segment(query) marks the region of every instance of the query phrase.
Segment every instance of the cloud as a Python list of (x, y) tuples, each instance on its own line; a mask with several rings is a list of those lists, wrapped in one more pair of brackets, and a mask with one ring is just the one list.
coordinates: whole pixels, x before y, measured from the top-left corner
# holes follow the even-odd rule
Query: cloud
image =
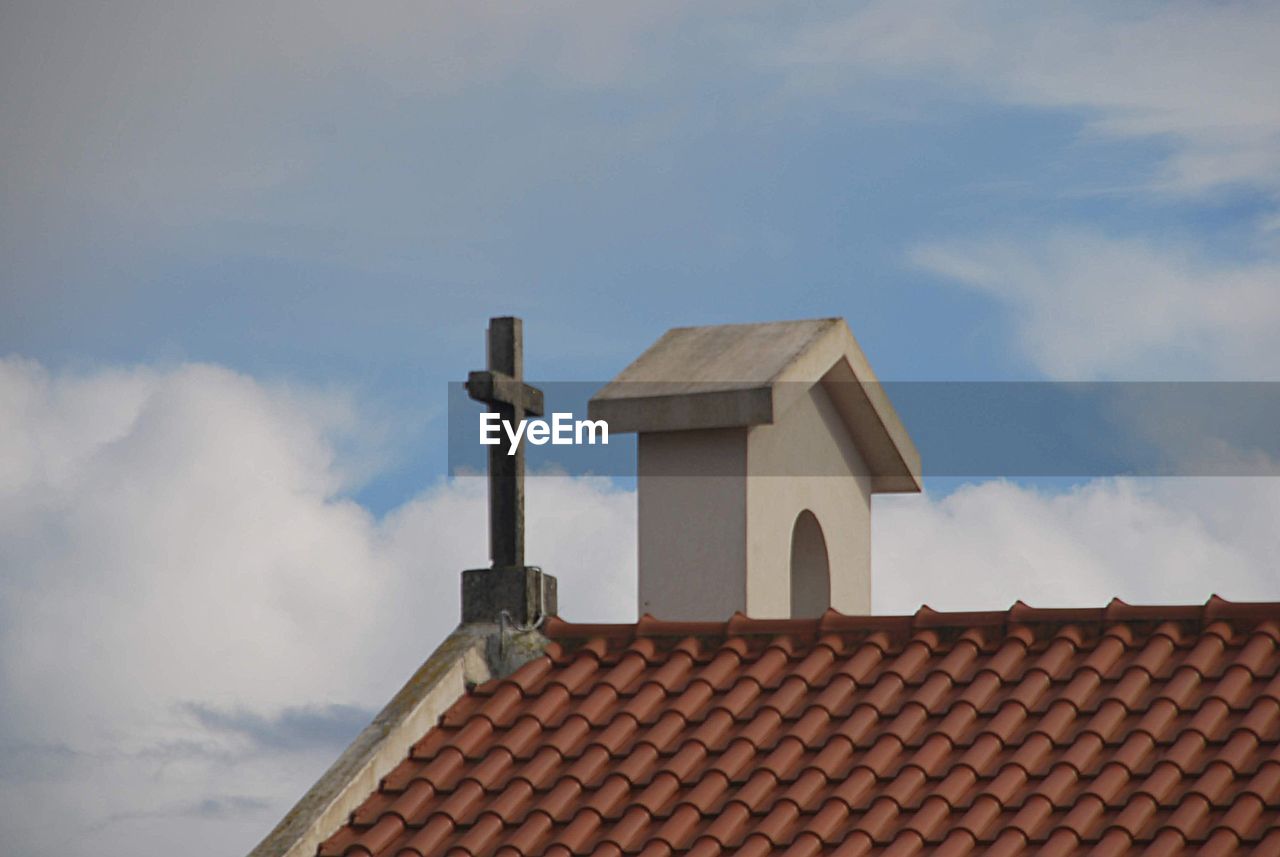
[(1136, 604), (1201, 603), (1214, 593), (1233, 600), (1280, 600), (1280, 589), (1272, 559), (1280, 548), (1280, 536), (1267, 522), (1280, 514), (1280, 480), (1263, 478), (1098, 479), (1056, 494), (997, 480), (966, 486), (944, 497), (881, 496), (875, 500), (873, 605), (878, 612), (911, 613), (922, 603), (941, 610), (1002, 609), (1019, 598), (1034, 606), (1102, 606), (1115, 596)]
[[(403, 0), (365, 4), (287, 0), (268, 9), (239, 0), (211, 5), (124, 0), (108, 7), (92, 2), (7, 4), (0, 35), (0, 146), (9, 154), (0, 165), (0, 192), (58, 207), (71, 198), (94, 206), (109, 205), (136, 223), (163, 222), (167, 217), (226, 214), (261, 190), (287, 185), (315, 167), (320, 152), (340, 134), (335, 109), (359, 115), (349, 100), (337, 109), (333, 101), (353, 98), (395, 105), (412, 96), (447, 96), (520, 78), (573, 92), (633, 84), (655, 66), (642, 36), (683, 17), (681, 5), (663, 1), (628, 9), (564, 0), (532, 6), (461, 3), (424, 5)], [(29, 218), (52, 214), (42, 208), (24, 213)]]
[(914, 264), (975, 291), (1000, 300), (1010, 309), (1020, 350), (1052, 379), (1137, 379), (1182, 380), (1195, 377), (1275, 380), (1280, 351), (1274, 332), (1280, 328), (1280, 262), (1265, 258), (1257, 261), (1215, 261), (1176, 242), (1113, 237), (1095, 231), (1059, 229), (1042, 238), (957, 240), (917, 246), (909, 256)]
[[(120, 359), (249, 354), (255, 365), (314, 365), (344, 350), (362, 366), (409, 340), (405, 361), (420, 360), (422, 340), (410, 321), (458, 309), (482, 319), (499, 297), (509, 310), (530, 306), (517, 284), (575, 279), (538, 272), (539, 260), (559, 265), (559, 241), (581, 255), (577, 219), (606, 220), (636, 182), (655, 192), (643, 165), (684, 134), (679, 109), (650, 105), (650, 83), (683, 97), (687, 77), (678, 67), (703, 61), (707, 43), (680, 26), (695, 10), (669, 0), (630, 5), (558, 0), (536, 4), (375, 2), (195, 3), (15, 0), (0, 8), (0, 257), (6, 261), (0, 276), (0, 337), (29, 352)], [(298, 330), (329, 343), (322, 356), (295, 347)], [(717, 10), (700, 7), (695, 14), (716, 25)], [(669, 203), (652, 215), (666, 229)]]
[(288, 751), (315, 747), (329, 750), (349, 743), (371, 720), (377, 710), (353, 705), (334, 704), (319, 706), (288, 706), (271, 717), (241, 708), (227, 710), (194, 701), (184, 707), (202, 727), (213, 733), (221, 733), (245, 739), (253, 751)]
[(1192, 194), (1232, 184), (1280, 190), (1280, 102), (1273, 94), (1280, 76), (1280, 55), (1273, 48), (1280, 36), (1280, 8), (1271, 3), (1100, 3), (1018, 4), (937, 0), (909, 5), (877, 0), (841, 17), (804, 25), (782, 48), (768, 52), (769, 59), (809, 82), (910, 78), (973, 98), (973, 92), (1010, 105), (1083, 112), (1091, 131), (1111, 138), (1152, 140), (1168, 148), (1161, 171), (1150, 179), (1154, 188)]
[(239, 795), (221, 795), (204, 798), (198, 801), (173, 805), (162, 809), (119, 814), (111, 817), (106, 821), (104, 826), (124, 821), (153, 818), (165, 819), (172, 818), (189, 818), (222, 820), (250, 814), (259, 813), (269, 808), (268, 802), (256, 798)]
[[(760, 56), (796, 77), (828, 75), (851, 83), (907, 77), (1014, 104), (1085, 111), (1097, 134), (1164, 141), (1171, 147), (1159, 184), (1190, 191), (1238, 182), (1276, 187), (1280, 170), (1280, 109), (1272, 93), (1280, 68), (1273, 46), (1280, 31), (1280, 13), (1273, 4), (1062, 4), (1056, 9), (934, 0), (924, 4), (868, 3), (841, 17), (818, 19), (814, 11), (780, 20), (753, 4), (692, 8), (666, 0), (629, 7), (564, 0), (532, 6), (452, 3), (427, 7), (404, 0), (365, 4), (287, 0), (266, 11), (254, 3), (188, 4), (124, 0), (108, 5), (89, 2), (8, 4), (0, 35), (0, 145), (8, 155), (0, 165), (0, 194), (26, 205), (20, 212), (37, 238), (50, 223), (105, 206), (132, 227), (220, 217), (241, 218), (263, 190), (294, 187), (341, 147), (386, 145), (379, 134), (347, 126), (349, 122), (391, 121), (421, 97), (446, 110), (459, 94), (481, 92), (490, 97), (515, 80), (566, 93), (635, 92), (681, 77), (713, 79), (728, 71), (750, 81)], [(451, 157), (436, 149), (430, 121), (411, 132), (424, 156)]]
[[(191, 852), (191, 840), (212, 855), (248, 850), (324, 769), (376, 708), (386, 701), (457, 621), (460, 570), (486, 564), (484, 483), (476, 478), (442, 482), (380, 520), (344, 496), (362, 472), (337, 451), (377, 445), (355, 435), (380, 435), (351, 396), (265, 384), (210, 364), (52, 374), (35, 362), (11, 358), (0, 366), (0, 585), (0, 783), (0, 824), (14, 853), (110, 854)], [(564, 584), (564, 614), (621, 619), (634, 617), (634, 498), (602, 481), (530, 478), (530, 559), (554, 570)]]

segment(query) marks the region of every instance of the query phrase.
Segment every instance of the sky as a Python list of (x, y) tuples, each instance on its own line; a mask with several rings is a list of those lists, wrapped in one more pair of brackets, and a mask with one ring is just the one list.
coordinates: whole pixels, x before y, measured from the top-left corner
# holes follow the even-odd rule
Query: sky
[[(639, 3), (31, 2), (0, 3), (0, 678), (0, 829), (15, 856), (247, 853), (454, 625), (459, 571), (485, 564), (484, 484), (446, 475), (447, 384), (480, 367), (486, 318), (511, 313), (525, 318), (527, 375), (548, 380), (607, 381), (670, 326), (842, 315), (882, 379), (901, 381), (1280, 381), (1280, 5), (1262, 2), (1008, 3)], [(1103, 477), (1066, 480), (931, 480), (924, 495), (876, 498), (873, 519), (874, 610), (1003, 609), (1019, 597), (1035, 605), (1198, 602), (1210, 596), (1280, 601), (1280, 479)], [(529, 558), (559, 577), (563, 616), (579, 620), (634, 620), (635, 495), (624, 482), (543, 476), (529, 481)]]

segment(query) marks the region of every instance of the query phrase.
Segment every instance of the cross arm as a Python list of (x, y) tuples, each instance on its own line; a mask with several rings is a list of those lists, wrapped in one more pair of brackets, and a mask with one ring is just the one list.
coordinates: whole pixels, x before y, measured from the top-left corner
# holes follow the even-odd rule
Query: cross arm
[(489, 404), (505, 404), (512, 405), (533, 416), (541, 416), (544, 411), (544, 403), (542, 391), (504, 373), (491, 371), (474, 371), (469, 373), (466, 388), (470, 398)]

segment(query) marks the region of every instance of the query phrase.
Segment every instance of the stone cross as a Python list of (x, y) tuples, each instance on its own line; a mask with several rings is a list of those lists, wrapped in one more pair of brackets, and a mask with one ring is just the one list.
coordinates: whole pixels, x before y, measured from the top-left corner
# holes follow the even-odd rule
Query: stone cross
[[(471, 372), (466, 383), (469, 396), (487, 405), (513, 426), (528, 415), (541, 416), (543, 412), (543, 392), (523, 382), (522, 321), (514, 317), (491, 318), (487, 334), (487, 370)], [(498, 444), (489, 447), (488, 461), (489, 479), (488, 492), (489, 506), (490, 554), (493, 568), (522, 568), (524, 564), (524, 445), (517, 446), (515, 454), (510, 454), (510, 439), (504, 430)]]

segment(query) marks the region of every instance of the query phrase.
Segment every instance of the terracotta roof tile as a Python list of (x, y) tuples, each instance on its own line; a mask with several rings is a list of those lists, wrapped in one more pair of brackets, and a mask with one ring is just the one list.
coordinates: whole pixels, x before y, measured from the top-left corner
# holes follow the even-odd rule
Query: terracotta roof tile
[(1236, 604), (1216, 598), (1199, 607), (1135, 607), (1116, 601), (1098, 610), (1038, 610), (1021, 603), (1001, 613), (945, 613), (923, 608), (911, 617), (850, 617), (829, 612), (818, 620), (754, 621), (738, 615), (726, 623), (665, 623), (646, 617), (633, 626), (577, 625), (548, 620), (548, 652), (505, 679), (473, 688), (451, 708), (340, 830), (319, 848), (323, 857), (533, 857), (701, 857), (1010, 854), (1280, 854), (1280, 604)]

